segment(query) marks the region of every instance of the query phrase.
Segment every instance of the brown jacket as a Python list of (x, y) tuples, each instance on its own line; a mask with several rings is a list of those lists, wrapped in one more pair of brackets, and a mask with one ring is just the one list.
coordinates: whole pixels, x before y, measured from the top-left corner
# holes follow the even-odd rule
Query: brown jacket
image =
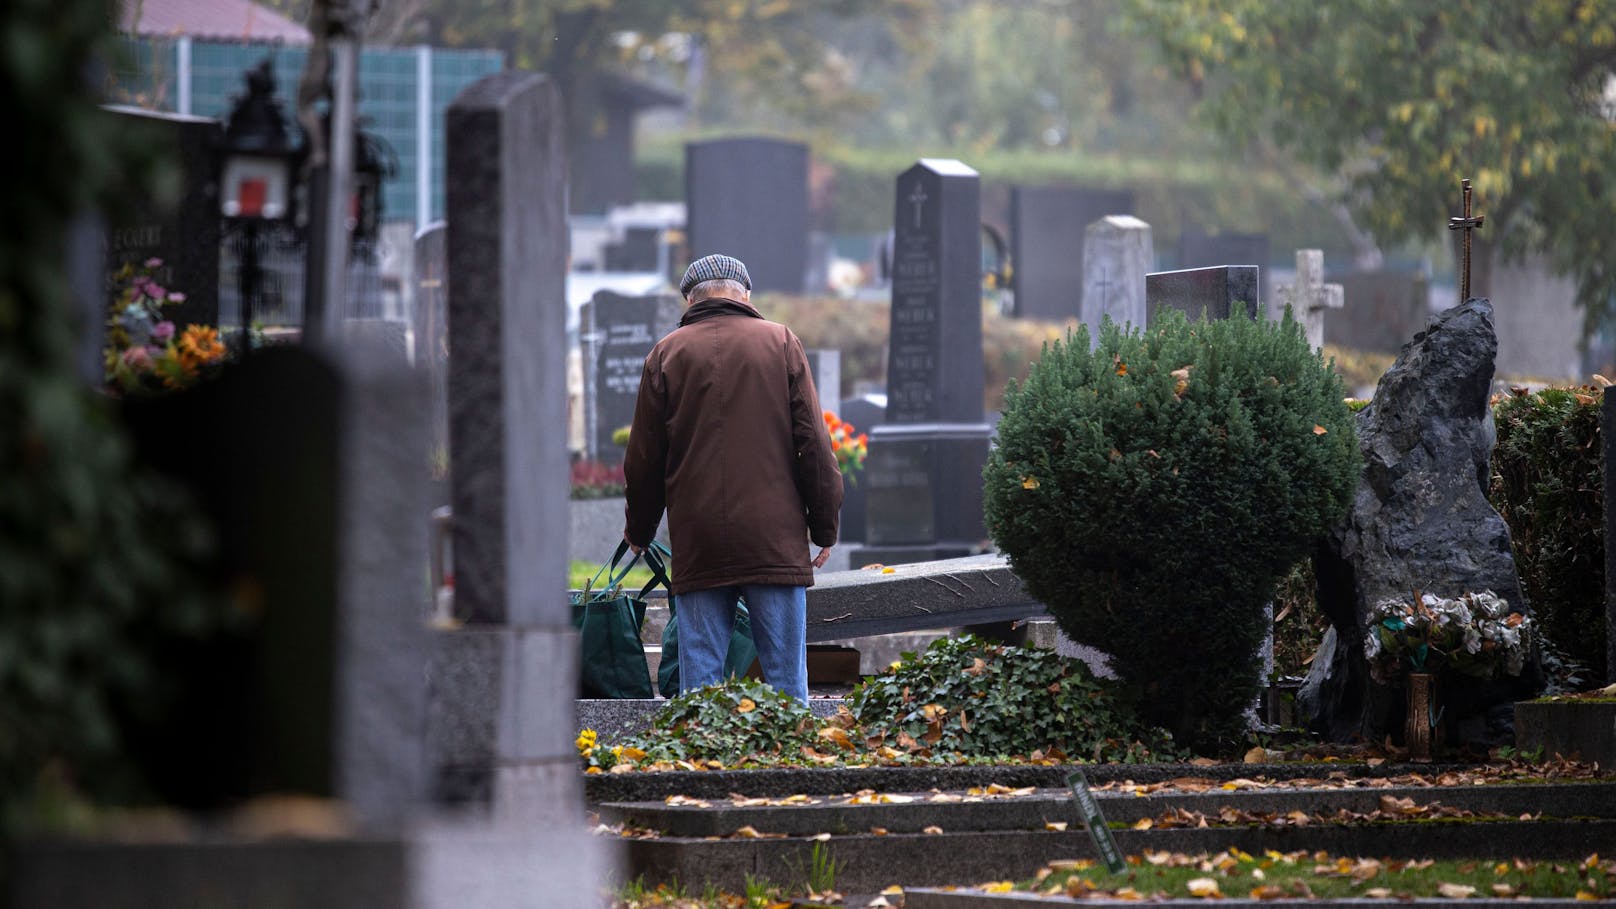
[(648, 544), (667, 509), (674, 593), (747, 583), (812, 586), (809, 540), (822, 548), (836, 543), (843, 484), (801, 342), (787, 327), (765, 320), (752, 306), (728, 299), (709, 299), (690, 306), (675, 330), (657, 343), (645, 360), (625, 460), (627, 537), (638, 546)]

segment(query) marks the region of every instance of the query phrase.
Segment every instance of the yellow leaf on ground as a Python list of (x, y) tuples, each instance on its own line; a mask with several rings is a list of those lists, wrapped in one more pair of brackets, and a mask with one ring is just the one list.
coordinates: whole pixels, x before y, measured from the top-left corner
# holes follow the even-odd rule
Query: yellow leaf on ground
[(636, 762), (642, 760), (646, 757), (646, 752), (640, 749), (631, 746), (624, 747), (619, 755), (620, 760)]
[(1045, 829), (1049, 831), (1060, 832), (1066, 831), (1068, 826), (1068, 822), (1062, 821), (1057, 822), (1045, 822)]
[(979, 889), (988, 893), (1007, 893), (1014, 890), (1014, 881), (1000, 881), (982, 884)]
[(924, 828), (921, 833), (929, 835), (940, 835), (944, 833), (943, 829), (940, 826), (932, 825)]
[(745, 714), (751, 712), (756, 709), (756, 704), (751, 698), (743, 698), (738, 705), (735, 712), (739, 714)]
[(1256, 900), (1274, 900), (1283, 899), (1287, 896), (1286, 891), (1279, 887), (1272, 885), (1262, 885), (1251, 890), (1249, 894), (1250, 898)]
[(1154, 821), (1150, 818), (1142, 818), (1133, 824), (1131, 828), (1138, 830), (1150, 830), (1154, 825)]

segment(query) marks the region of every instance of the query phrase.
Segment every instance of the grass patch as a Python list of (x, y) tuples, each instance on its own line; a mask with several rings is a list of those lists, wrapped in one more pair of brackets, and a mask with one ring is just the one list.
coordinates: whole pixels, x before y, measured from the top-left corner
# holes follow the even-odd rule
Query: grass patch
[[(569, 564), (569, 589), (580, 590), (598, 573), (602, 565), (580, 560), (571, 560)], [(651, 572), (641, 564), (630, 570), (622, 585), (624, 589), (631, 589), (635, 593), (651, 580)], [(601, 575), (601, 583), (605, 583), (605, 576)]]
[(1127, 870), (1115, 875), (1089, 860), (1052, 863), (1030, 882), (986, 884), (982, 889), (1003, 892), (1014, 890), (1066, 896), (1158, 899), (1173, 898), (1241, 898), (1296, 901), (1313, 899), (1508, 898), (1516, 897), (1606, 899), (1616, 892), (1616, 862), (1592, 856), (1580, 861), (1528, 861), (1517, 859), (1448, 861), (1333, 857), (1321, 852), (1266, 853), (1257, 857), (1235, 849), (1212, 856), (1147, 851), (1141, 856), (1129, 856)]

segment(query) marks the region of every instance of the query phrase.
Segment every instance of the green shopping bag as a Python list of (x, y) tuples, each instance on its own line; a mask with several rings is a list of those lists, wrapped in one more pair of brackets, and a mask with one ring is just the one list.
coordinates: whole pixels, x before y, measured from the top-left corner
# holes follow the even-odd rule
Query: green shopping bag
[[(724, 678), (745, 676), (758, 656), (752, 634), (748, 608), (743, 598), (738, 598), (730, 640), (723, 668)], [(662, 636), (662, 652), (658, 675), (658, 689), (664, 697), (671, 698), (679, 694), (680, 688), (677, 634), (677, 614), (673, 597), (670, 593), (670, 617)]]
[[(611, 559), (582, 590), (572, 596), (572, 625), (579, 632), (581, 653), (580, 698), (650, 698), (654, 696), (649, 676), (649, 669), (640, 635), (646, 607), (645, 596), (658, 585), (667, 586), (666, 566), (657, 543), (623, 563), (629, 548), (626, 541), (619, 545)], [(625, 594), (620, 583), (643, 555), (653, 577), (637, 595)], [(602, 574), (606, 575), (606, 586), (596, 588)]]

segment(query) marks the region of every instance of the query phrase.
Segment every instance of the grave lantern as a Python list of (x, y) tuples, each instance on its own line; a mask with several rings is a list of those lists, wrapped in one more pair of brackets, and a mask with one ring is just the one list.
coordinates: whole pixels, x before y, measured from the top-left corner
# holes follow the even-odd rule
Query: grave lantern
[(390, 145), (378, 135), (362, 130), (356, 130), (356, 155), (350, 213), (355, 249), (372, 246), (378, 235), (383, 213), (382, 185), (396, 174), (398, 165)]
[(229, 114), (219, 152), (219, 185), (220, 213), (238, 235), (239, 352), (244, 356), (250, 348), (250, 332), (262, 277), (259, 259), (259, 227), (267, 223), (289, 221), (293, 215), (294, 175), (299, 152), (290, 139), (279, 101), (274, 97), (275, 83), (271, 62), (267, 58), (246, 74), (247, 94), (238, 98)]
[(220, 151), (220, 211), (225, 218), (267, 221), (288, 220), (292, 215), (294, 175), (298, 150), (292, 143), (282, 114), (280, 101), (274, 97), (275, 81), (270, 60), (266, 59), (246, 74), (247, 94), (238, 98), (228, 117)]

